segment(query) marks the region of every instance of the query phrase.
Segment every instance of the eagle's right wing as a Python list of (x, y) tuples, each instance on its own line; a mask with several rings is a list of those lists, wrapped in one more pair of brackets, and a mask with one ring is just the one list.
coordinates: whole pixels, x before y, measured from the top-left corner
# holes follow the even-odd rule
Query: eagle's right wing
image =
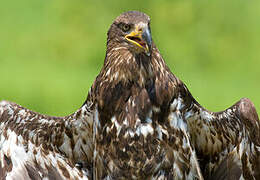
[(212, 178), (221, 179), (237, 179), (241, 178), (250, 179), (260, 179), (260, 122), (255, 108), (253, 104), (249, 99), (245, 98), (242, 99), (232, 106), (223, 111), (215, 113), (216, 112), (211, 112), (203, 108), (190, 94), (186, 86), (183, 86), (180, 96), (183, 100), (185, 106), (183, 115), (187, 122), (192, 142), (195, 147), (205, 178), (214, 179)]
[[(80, 109), (70, 116), (64, 117), (54, 117), (38, 114), (11, 102), (5, 101), (0, 101), (0, 179), (42, 179), (45, 177), (51, 179), (85, 179), (90, 178), (93, 149), (93, 142), (92, 138), (93, 112), (92, 102), (88, 100)], [(80, 170), (77, 166), (84, 166), (84, 169)]]

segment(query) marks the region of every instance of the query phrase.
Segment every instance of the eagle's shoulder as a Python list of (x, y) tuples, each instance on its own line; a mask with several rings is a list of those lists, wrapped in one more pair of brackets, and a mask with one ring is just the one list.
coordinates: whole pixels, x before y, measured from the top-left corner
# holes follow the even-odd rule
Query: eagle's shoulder
[(238, 111), (235, 112), (237, 113), (236, 115), (242, 119), (242, 123), (246, 126), (246, 129), (248, 130), (248, 134), (251, 142), (252, 141), (255, 144), (259, 146), (260, 146), (260, 123), (258, 115), (255, 107), (252, 101), (248, 98), (242, 98), (237, 104)]

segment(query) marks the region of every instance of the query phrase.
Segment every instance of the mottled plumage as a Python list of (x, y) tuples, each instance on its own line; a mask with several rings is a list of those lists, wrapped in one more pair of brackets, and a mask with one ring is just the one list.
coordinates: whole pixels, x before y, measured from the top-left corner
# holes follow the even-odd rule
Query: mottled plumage
[(52, 179), (201, 179), (238, 179), (242, 177), (246, 179), (260, 179), (258, 170), (260, 169), (260, 123), (254, 106), (249, 99), (242, 99), (232, 107), (222, 112), (215, 113), (207, 111), (196, 102), (184, 84), (176, 77), (170, 71), (152, 40), (150, 29), (150, 18), (142, 12), (131, 11), (122, 14), (113, 21), (108, 33), (106, 57), (101, 71), (94, 82), (89, 92), (87, 100), (78, 111), (68, 117), (50, 117), (32, 112), (13, 103), (2, 101), (0, 105), (0, 178), (5, 179), (41, 179), (45, 177)]
[(79, 170), (75, 165), (75, 163), (83, 161), (90, 165), (92, 163), (93, 149), (92, 133), (93, 115), (91, 112), (91, 104), (86, 104), (73, 114), (66, 117), (52, 117), (38, 114), (13, 103), (1, 100), (0, 105), (0, 179), (42, 179), (46, 177), (50, 179), (87, 179), (89, 172)]

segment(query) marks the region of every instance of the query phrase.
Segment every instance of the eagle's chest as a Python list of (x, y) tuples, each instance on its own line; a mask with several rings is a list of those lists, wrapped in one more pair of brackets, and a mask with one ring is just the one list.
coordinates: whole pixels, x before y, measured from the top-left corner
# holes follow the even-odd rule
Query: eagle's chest
[[(152, 176), (161, 169), (171, 167), (174, 161), (179, 158), (179, 151), (184, 152), (188, 152), (189, 146), (182, 144), (187, 142), (187, 141), (184, 131), (173, 126), (178, 125), (177, 121), (182, 121), (182, 116), (175, 112), (172, 114), (169, 112), (170, 108), (165, 105), (167, 107), (157, 106), (152, 98), (156, 98), (153, 94), (153, 88), (143, 88), (137, 93), (133, 91), (125, 103), (120, 106), (119, 111), (116, 109), (110, 119), (100, 120), (104, 122), (97, 130), (96, 137), (96, 172), (98, 177), (125, 177), (130, 179), (143, 177), (143, 178)], [(174, 120), (171, 116), (177, 117)], [(103, 118), (106, 116), (98, 116)], [(182, 146), (186, 146), (183, 150)]]
[[(124, 177), (128, 179), (131, 179), (143, 177), (144, 178), (149, 176), (155, 172), (161, 165), (165, 156), (165, 152), (167, 148), (163, 142), (162, 135), (162, 130), (158, 129), (157, 125), (152, 123), (152, 121), (147, 122), (143, 122), (139, 119), (136, 120), (137, 124), (133, 127), (130, 127), (125, 121), (121, 125), (115, 117), (111, 118), (112, 123), (104, 127), (103, 131), (100, 131), (100, 135), (97, 136), (97, 159), (96, 164), (97, 170), (100, 174), (99, 177), (112, 177), (116, 179), (120, 177)], [(161, 139), (157, 138), (161, 135)]]
[(98, 138), (97, 145), (97, 150), (100, 160), (97, 164), (97, 166), (100, 166), (98, 171), (102, 171), (102, 176), (119, 177), (129, 177), (130, 180), (133, 176), (140, 177), (140, 175), (144, 177), (148, 174), (152, 173), (156, 167), (158, 165), (162, 162), (163, 154), (163, 149), (160, 141), (157, 137), (154, 127), (149, 123), (141, 124), (135, 128), (130, 128), (125, 125), (119, 125), (116, 121), (112, 126), (107, 126), (105, 132), (102, 133), (101, 138)]

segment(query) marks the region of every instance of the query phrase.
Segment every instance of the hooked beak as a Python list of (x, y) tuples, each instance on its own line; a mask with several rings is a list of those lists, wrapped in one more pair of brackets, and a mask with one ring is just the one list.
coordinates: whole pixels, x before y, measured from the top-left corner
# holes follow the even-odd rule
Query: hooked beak
[(137, 25), (134, 30), (125, 36), (126, 39), (130, 42), (136, 45), (140, 48), (145, 52), (147, 56), (150, 56), (151, 48), (152, 44), (152, 40), (150, 31), (147, 25), (144, 25), (143, 23), (138, 25)]

